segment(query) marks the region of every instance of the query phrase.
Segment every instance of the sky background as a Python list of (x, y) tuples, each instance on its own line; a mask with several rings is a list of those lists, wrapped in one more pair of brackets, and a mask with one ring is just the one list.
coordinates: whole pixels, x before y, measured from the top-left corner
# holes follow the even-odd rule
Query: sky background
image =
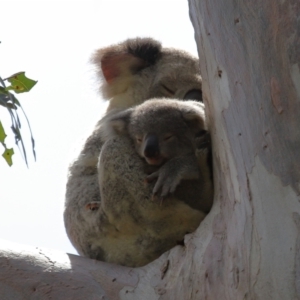
[[(64, 196), (68, 164), (79, 152), (81, 146), (102, 114), (106, 104), (97, 92), (98, 86), (93, 66), (89, 64), (89, 58), (96, 49), (125, 40), (130, 37), (152, 37), (161, 41), (163, 46), (181, 48), (197, 56), (194, 32), (189, 17), (187, 0), (147, 0), (127, 1), (123, 0), (71, 1), (66, 0), (54, 1), (0, 0), (1, 13), (0, 24), (0, 77), (5, 78), (19, 71), (26, 71), (27, 76), (39, 82), (29, 93), (17, 95), (29, 119), (36, 144), (37, 162), (33, 160), (30, 140), (25, 119), (21, 117), (23, 136), (26, 144), (29, 168), (27, 168), (14, 141), (8, 112), (0, 106), (0, 118), (8, 136), (5, 143), (9, 147), (15, 147), (14, 165), (10, 168), (0, 156), (0, 238), (21, 244), (48, 248), (76, 254), (66, 235), (63, 220)], [(0, 143), (0, 154), (5, 150)]]

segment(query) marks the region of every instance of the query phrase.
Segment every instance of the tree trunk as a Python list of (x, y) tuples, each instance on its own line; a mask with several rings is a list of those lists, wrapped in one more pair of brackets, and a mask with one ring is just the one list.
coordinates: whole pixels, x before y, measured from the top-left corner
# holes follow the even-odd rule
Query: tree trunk
[(215, 193), (215, 202), (209, 226), (213, 236), (205, 240), (205, 249), (199, 251), (204, 254), (198, 264), (201, 269), (197, 276), (202, 283), (200, 299), (300, 299), (300, 202), (300, 74), (299, 70), (300, 54), (300, 2), (292, 0), (239, 1), (235, 0), (221, 1), (214, 0), (190, 1), (190, 13), (195, 30), (203, 80), (203, 88), (209, 117), (214, 149)]
[(194, 234), (188, 235), (185, 240), (185, 245), (176, 247), (145, 267), (133, 269), (108, 264), (70, 255), (57, 259), (55, 255), (34, 250), (27, 252), (11, 247), (2, 253), (0, 275), (0, 299), (93, 299), (158, 299), (169, 300), (208, 299), (218, 300), (247, 299), (264, 300), (300, 299), (300, 89), (300, 73), (299, 69), (300, 55), (300, 0), (285, 0), (246, 1), (190, 0), (190, 14), (195, 29), (203, 80), (203, 88), (213, 142), (215, 197), (213, 209)]

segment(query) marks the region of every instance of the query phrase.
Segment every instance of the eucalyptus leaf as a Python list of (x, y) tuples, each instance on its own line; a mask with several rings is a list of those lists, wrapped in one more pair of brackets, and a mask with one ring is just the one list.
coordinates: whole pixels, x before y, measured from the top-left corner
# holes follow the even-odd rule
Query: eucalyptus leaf
[(11, 149), (5, 149), (5, 150), (2, 155), (6, 161), (9, 166), (11, 166), (13, 164), (12, 160), (12, 156), (14, 153), (14, 152), (13, 148), (9, 148)]
[(6, 87), (5, 91), (12, 90), (16, 93), (21, 93), (30, 91), (37, 82), (37, 81), (31, 79), (25, 76), (25, 72), (19, 72), (5, 79), (6, 80), (11, 84), (10, 86)]

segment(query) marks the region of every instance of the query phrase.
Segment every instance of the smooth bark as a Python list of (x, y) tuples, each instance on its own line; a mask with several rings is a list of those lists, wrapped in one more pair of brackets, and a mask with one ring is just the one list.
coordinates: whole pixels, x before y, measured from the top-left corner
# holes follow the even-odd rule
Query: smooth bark
[(214, 254), (207, 263), (203, 260), (206, 277), (200, 276), (207, 289), (201, 288), (202, 299), (300, 299), (299, 237), (300, 213), (299, 197), (300, 163), (300, 76), (299, 68), (300, 56), (300, 1), (267, 0), (263, 1), (244, 1), (190, 0), (190, 11), (195, 33), (204, 83), (203, 87), (209, 117), (214, 149), (215, 185), (216, 191), (214, 213), (218, 207), (219, 213), (213, 217), (212, 224), (213, 235), (203, 254), (207, 255), (210, 248)]

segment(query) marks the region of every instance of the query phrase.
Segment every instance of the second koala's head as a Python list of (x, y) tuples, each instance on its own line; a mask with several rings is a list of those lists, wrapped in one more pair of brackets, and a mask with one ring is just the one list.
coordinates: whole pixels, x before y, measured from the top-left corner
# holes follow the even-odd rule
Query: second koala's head
[(111, 127), (116, 133), (129, 135), (133, 141), (138, 154), (145, 159), (148, 164), (155, 165), (161, 165), (167, 160), (178, 156), (193, 153), (196, 147), (196, 136), (203, 135), (206, 133), (206, 128), (204, 108), (204, 104), (194, 101), (184, 101), (165, 99), (151, 99), (137, 106), (118, 113), (112, 117), (109, 123)]
[(148, 99), (155, 98), (169, 98), (202, 101), (201, 83), (201, 79), (198, 59), (181, 50), (170, 48), (163, 48), (159, 42), (150, 38), (136, 38), (125, 40), (124, 42), (97, 50), (92, 58), (92, 62), (96, 65), (99, 77), (103, 79), (101, 90), (104, 98), (110, 100), (108, 111), (115, 109), (125, 109), (139, 104)]

